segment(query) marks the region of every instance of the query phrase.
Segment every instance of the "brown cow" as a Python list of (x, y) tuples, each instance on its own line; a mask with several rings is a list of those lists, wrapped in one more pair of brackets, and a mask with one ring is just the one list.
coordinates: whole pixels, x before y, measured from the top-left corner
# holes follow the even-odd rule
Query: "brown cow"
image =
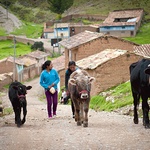
[(83, 124), (84, 127), (87, 127), (88, 125), (88, 114), (90, 99), (91, 84), (94, 79), (94, 77), (90, 77), (88, 73), (84, 70), (81, 70), (79, 69), (77, 70), (71, 74), (68, 84), (68, 89), (70, 93), (71, 99), (72, 100), (75, 107), (75, 121), (77, 121), (77, 125), (79, 126)]

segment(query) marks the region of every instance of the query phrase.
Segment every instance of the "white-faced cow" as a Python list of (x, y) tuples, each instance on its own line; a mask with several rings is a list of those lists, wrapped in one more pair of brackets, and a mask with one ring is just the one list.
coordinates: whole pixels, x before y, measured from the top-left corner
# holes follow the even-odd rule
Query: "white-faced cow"
[[(13, 107), (13, 108), (15, 115), (15, 122), (19, 128), (22, 124), (24, 124), (26, 120), (27, 109), (26, 107), (27, 105), (26, 98), (27, 90), (29, 90), (33, 87), (31, 86), (26, 86), (20, 83), (21, 82), (14, 81), (16, 82), (12, 82), (9, 87), (8, 95), (10, 100)], [(21, 108), (23, 108), (23, 116), (24, 114), (22, 121), (21, 118)]]
[(75, 121), (77, 121), (77, 125), (79, 126), (83, 124), (84, 127), (87, 127), (88, 125), (88, 113), (90, 100), (91, 82), (95, 79), (92, 77), (90, 77), (88, 73), (84, 70), (81, 70), (79, 69), (77, 70), (71, 74), (68, 84), (68, 89), (70, 93), (71, 99), (73, 102), (75, 109)]
[(150, 128), (149, 114), (149, 110), (148, 99), (150, 96), (150, 70), (149, 63), (150, 65), (150, 60), (146, 59), (141, 59), (143, 60), (134, 63), (130, 65), (130, 76), (131, 88), (134, 101), (134, 123), (137, 124), (138, 124), (138, 117), (137, 108), (140, 102), (140, 97), (142, 98), (142, 102), (143, 120), (143, 124), (145, 127), (146, 128)]

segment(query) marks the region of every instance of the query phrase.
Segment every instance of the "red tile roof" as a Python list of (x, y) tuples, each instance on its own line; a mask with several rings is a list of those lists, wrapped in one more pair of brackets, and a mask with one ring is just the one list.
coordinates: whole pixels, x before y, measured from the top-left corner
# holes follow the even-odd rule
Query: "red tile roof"
[(145, 45), (138, 46), (134, 46), (134, 52), (138, 55), (140, 55), (147, 58), (150, 58), (150, 44), (143, 44)]

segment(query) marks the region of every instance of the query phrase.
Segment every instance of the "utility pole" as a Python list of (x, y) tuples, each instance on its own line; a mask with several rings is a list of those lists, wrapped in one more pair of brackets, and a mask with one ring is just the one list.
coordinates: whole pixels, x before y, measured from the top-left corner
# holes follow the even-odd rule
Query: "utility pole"
[(16, 71), (15, 58), (16, 60), (16, 38), (15, 35), (13, 39), (14, 43), (14, 55), (13, 68), (13, 81), (15, 81)]

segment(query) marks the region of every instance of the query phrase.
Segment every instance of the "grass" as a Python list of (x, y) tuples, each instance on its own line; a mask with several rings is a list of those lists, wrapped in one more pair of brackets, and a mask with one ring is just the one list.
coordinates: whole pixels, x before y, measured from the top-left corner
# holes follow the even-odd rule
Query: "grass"
[(21, 26), (20, 29), (16, 29), (14, 32), (10, 33), (14, 35), (19, 35), (26, 36), (28, 38), (36, 38), (41, 37), (43, 30), (43, 25), (42, 24), (38, 24), (26, 22), (23, 22), (22, 28)]
[(6, 107), (5, 109), (4, 107), (3, 113), (3, 117), (5, 115), (9, 115), (13, 113), (13, 108), (11, 107)]
[(17, 41), (15, 48), (14, 47), (14, 45), (13, 41), (9, 40), (1, 40), (0, 43), (0, 60), (4, 58), (7, 58), (9, 56), (14, 56), (14, 55), (14, 48), (16, 50), (16, 57), (21, 56), (23, 55), (31, 52), (31, 48), (30, 47), (32, 46), (21, 43), (18, 43)]
[(102, 93), (98, 94), (100, 95), (94, 96), (91, 98), (90, 107), (91, 108), (95, 110), (102, 111), (109, 111), (109, 112), (114, 110), (128, 105), (132, 105), (133, 104), (133, 100), (131, 92), (130, 83), (131, 82), (127, 82), (122, 84), (121, 84), (106, 91), (104, 92), (106, 93), (110, 93), (106, 95), (108, 96), (107, 97), (113, 97), (111, 98), (115, 100), (113, 101), (106, 101), (106, 97), (105, 95), (104, 97)]
[(0, 27), (0, 36), (6, 36), (7, 35), (5, 30), (3, 29), (5, 28)]
[(135, 37), (131, 37), (125, 38), (124, 39), (134, 42), (138, 44), (149, 44), (150, 42), (150, 36), (149, 38), (150, 32), (150, 23), (146, 23), (142, 25), (139, 30), (136, 36)]

